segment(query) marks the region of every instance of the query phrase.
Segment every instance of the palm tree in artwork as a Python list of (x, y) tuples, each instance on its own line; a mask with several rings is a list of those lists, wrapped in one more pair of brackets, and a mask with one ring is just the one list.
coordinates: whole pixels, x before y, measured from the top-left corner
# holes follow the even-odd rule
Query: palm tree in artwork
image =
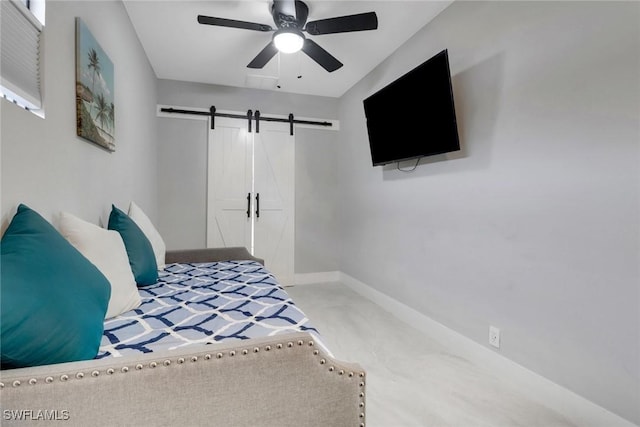
[(108, 121), (110, 125), (110, 126), (112, 133), (115, 125), (115, 119), (114, 104), (110, 103), (108, 107), (107, 114)]
[(104, 125), (105, 121), (109, 122), (109, 106), (104, 98), (103, 94), (99, 93), (95, 99), (96, 101), (96, 109), (97, 107), (96, 120), (100, 121), (102, 129), (104, 130)]
[(89, 49), (88, 56), (89, 62), (87, 66), (89, 69), (93, 71), (92, 86), (92, 91), (95, 97), (95, 79), (96, 75), (100, 75), (101, 69), (100, 62), (98, 54), (95, 49)]

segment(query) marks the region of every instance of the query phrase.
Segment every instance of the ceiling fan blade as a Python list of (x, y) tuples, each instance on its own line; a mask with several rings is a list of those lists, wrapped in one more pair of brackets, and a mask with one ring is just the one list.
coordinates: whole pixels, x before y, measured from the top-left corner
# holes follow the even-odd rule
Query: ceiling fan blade
[(305, 31), (312, 35), (322, 35), (326, 34), (350, 32), (356, 31), (373, 30), (377, 29), (378, 25), (377, 16), (375, 12), (364, 13), (313, 21), (306, 24)]
[(197, 19), (200, 24), (202, 24), (218, 26), (234, 28), (251, 30), (264, 32), (273, 31), (273, 28), (268, 25), (249, 22), (229, 19), (205, 16), (203, 15), (198, 15)]
[(249, 68), (260, 69), (264, 67), (275, 55), (278, 51), (275, 45), (272, 40), (247, 66)]
[(343, 64), (312, 40), (307, 38), (304, 42), (302, 50), (306, 54), (329, 72), (333, 72), (343, 66)]

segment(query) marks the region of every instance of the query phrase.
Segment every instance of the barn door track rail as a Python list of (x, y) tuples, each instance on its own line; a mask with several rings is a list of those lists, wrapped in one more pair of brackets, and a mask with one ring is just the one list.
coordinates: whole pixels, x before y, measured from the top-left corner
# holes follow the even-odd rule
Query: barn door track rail
[(255, 131), (259, 134), (260, 125), (260, 121), (271, 122), (278, 122), (289, 123), (290, 131), (290, 135), (294, 135), (294, 124), (300, 124), (321, 126), (330, 127), (333, 125), (331, 122), (325, 121), (301, 120), (295, 119), (293, 113), (289, 113), (288, 118), (270, 117), (261, 115), (259, 110), (254, 111), (248, 110), (245, 115), (239, 114), (234, 114), (217, 112), (215, 106), (211, 106), (209, 111), (202, 111), (182, 109), (178, 109), (171, 107), (161, 108), (160, 111), (164, 113), (210, 116), (211, 129), (215, 129), (215, 117), (222, 117), (248, 120), (248, 131), (252, 133), (252, 121), (255, 120)]

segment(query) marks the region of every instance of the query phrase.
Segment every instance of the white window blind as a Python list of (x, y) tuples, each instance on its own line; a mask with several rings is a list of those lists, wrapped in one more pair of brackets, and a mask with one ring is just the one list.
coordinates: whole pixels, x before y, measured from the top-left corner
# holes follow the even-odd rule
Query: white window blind
[(25, 6), (22, 2), (13, 0), (0, 0), (0, 88), (5, 96), (31, 110), (38, 110), (42, 108), (40, 85), (40, 38), (43, 26)]

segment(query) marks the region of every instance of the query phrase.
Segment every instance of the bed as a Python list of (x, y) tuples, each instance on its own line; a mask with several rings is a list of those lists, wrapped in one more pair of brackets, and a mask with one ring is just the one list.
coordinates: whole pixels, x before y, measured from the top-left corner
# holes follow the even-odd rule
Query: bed
[(323, 347), (317, 330), (279, 284), (276, 279), (259, 261), (247, 259), (200, 263), (172, 263), (160, 272), (157, 284), (139, 289), (142, 300), (140, 307), (106, 321), (98, 358), (145, 354), (161, 350), (172, 350), (200, 344), (208, 345), (224, 341), (237, 341), (285, 334), (293, 332), (307, 332)]
[(149, 426), (201, 425), (218, 426), (365, 426), (365, 373), (359, 365), (337, 361), (325, 347), (319, 332), (259, 260), (242, 248), (167, 252), (167, 263), (156, 284), (139, 289), (143, 303), (137, 308), (105, 321), (102, 341), (96, 359), (91, 360), (1, 371), (2, 425), (50, 424), (107, 426), (124, 425)]

